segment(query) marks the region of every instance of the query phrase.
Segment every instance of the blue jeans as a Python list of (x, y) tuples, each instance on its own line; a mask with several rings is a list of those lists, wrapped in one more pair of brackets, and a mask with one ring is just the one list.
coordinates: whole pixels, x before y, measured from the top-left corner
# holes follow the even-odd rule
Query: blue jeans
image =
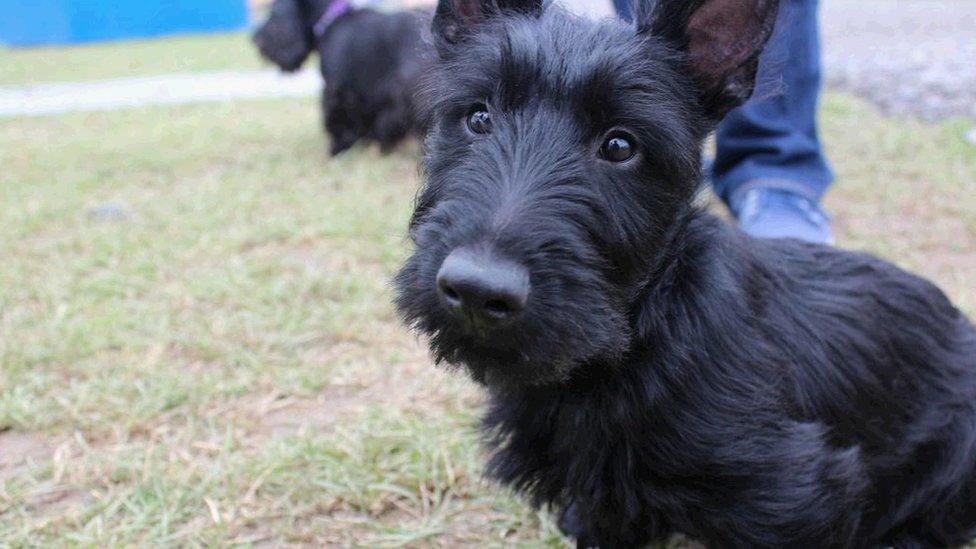
[[(710, 176), (715, 192), (728, 203), (747, 189), (757, 186), (778, 188), (794, 192), (818, 202), (835, 178), (824, 155), (818, 135), (816, 118), (821, 85), (820, 46), (817, 12), (819, 0), (782, 0), (777, 28), (761, 59), (757, 86), (753, 99), (731, 112), (719, 126), (716, 133), (717, 152)], [(627, 21), (631, 18), (631, 0), (613, 0), (617, 13)]]

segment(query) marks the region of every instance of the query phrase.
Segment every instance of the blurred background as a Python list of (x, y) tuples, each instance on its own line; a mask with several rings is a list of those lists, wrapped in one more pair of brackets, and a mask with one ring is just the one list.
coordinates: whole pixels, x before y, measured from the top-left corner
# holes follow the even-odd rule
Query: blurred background
[[(475, 427), (480, 397), (466, 381), (433, 368), (422, 344), (398, 325), (390, 303), (389, 278), (406, 253), (405, 226), (418, 180), (418, 140), (408, 138), (387, 156), (368, 143), (331, 158), (321, 123), (322, 76), (314, 57), (298, 73), (284, 74), (261, 59), (249, 36), (270, 11), (265, 0), (0, 0), (0, 545), (337, 545), (408, 546), (563, 545), (553, 523), (482, 479)], [(976, 4), (966, 0), (823, 0), (821, 16), (827, 89), (820, 112), (823, 140), (839, 177), (826, 199), (840, 247), (869, 251), (935, 280), (972, 318), (976, 313)], [(588, 17), (610, 17), (610, 0), (565, 0), (568, 7)], [(428, 5), (385, 0), (368, 6), (385, 13)]]

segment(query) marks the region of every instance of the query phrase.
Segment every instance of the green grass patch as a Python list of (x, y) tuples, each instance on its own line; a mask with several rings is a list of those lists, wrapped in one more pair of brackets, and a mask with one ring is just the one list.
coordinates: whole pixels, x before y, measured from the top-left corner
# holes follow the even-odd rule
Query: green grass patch
[[(415, 144), (385, 158), (372, 149), (355, 150), (337, 160), (327, 159), (315, 99), (241, 102), (0, 121), (0, 356), (0, 540), (15, 546), (283, 545), (450, 546), (564, 545), (550, 519), (480, 479), (482, 460), (474, 428), (481, 397), (465, 380), (432, 368), (421, 344), (398, 326), (390, 304), (389, 278), (407, 252), (404, 231), (418, 181)], [(976, 150), (964, 141), (965, 120), (935, 126), (880, 117), (870, 106), (846, 96), (829, 95), (824, 108), (824, 135), (840, 179), (829, 197), (841, 245), (874, 252), (933, 278), (971, 314), (976, 314)]]
[(88, 81), (112, 78), (143, 76), (170, 73), (185, 73), (230, 70), (243, 70), (256, 69), (262, 66), (257, 50), (251, 45), (248, 33), (226, 33), (222, 34), (196, 35), (59, 47), (17, 48), (0, 48), (0, 86), (29, 85), (49, 82)]

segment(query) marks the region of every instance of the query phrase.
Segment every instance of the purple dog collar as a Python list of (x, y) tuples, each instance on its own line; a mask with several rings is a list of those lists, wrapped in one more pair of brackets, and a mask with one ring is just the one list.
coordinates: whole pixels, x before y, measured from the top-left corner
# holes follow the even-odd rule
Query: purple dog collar
[(328, 7), (325, 12), (312, 28), (315, 36), (321, 38), (325, 33), (330, 25), (352, 8), (348, 0), (334, 0)]

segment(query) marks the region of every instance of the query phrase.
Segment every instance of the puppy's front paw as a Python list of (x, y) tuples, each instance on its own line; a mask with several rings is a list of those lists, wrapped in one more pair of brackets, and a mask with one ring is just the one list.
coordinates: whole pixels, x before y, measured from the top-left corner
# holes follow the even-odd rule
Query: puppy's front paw
[(598, 548), (599, 544), (592, 536), (588, 534), (579, 513), (579, 508), (577, 504), (573, 503), (566, 508), (562, 513), (557, 524), (562, 533), (567, 536), (576, 540), (577, 549), (585, 549)]

